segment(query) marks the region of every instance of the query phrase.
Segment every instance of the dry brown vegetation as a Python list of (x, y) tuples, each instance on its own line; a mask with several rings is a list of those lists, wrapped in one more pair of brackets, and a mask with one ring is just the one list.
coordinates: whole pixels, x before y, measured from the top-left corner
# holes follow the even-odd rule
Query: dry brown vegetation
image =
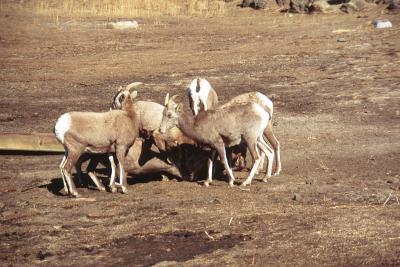
[(154, 0), (84, 0), (86, 1), (76, 0), (55, 1), (49, 0), (33, 0), (29, 1), (21, 1), (19, 5), (12, 2), (1, 3), (0, 8), (5, 9), (16, 8), (22, 10), (29, 10), (37, 14), (56, 17), (69, 17), (73, 18), (90, 17), (103, 17), (112, 19), (117, 18), (168, 16), (200, 16), (204, 17), (215, 16), (220, 16), (224, 14), (226, 10), (226, 5), (224, 1), (216, 0), (164, 0), (160, 1)]

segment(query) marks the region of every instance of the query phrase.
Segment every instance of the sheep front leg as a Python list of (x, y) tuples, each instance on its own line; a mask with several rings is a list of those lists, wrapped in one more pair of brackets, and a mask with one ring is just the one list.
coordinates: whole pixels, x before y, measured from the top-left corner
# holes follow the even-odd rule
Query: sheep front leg
[(79, 196), (72, 178), (71, 171), (73, 167), (79, 158), (82, 152), (78, 151), (73, 151), (69, 150), (65, 161), (62, 168), (63, 174), (65, 175), (66, 183), (69, 188), (69, 194), (74, 197), (79, 197)]
[(220, 159), (223, 163), (226, 170), (229, 176), (229, 186), (232, 187), (234, 186), (234, 183), (235, 179), (233, 175), (232, 169), (230, 167), (227, 159), (225, 146), (223, 144), (215, 149), (217, 150), (217, 151), (220, 157)]
[(124, 167), (125, 161), (125, 157), (126, 153), (128, 150), (126, 146), (117, 146), (116, 150), (116, 154), (119, 164), (120, 180), (120, 184), (122, 192), (122, 193), (126, 194), (128, 193), (127, 186), (126, 173)]

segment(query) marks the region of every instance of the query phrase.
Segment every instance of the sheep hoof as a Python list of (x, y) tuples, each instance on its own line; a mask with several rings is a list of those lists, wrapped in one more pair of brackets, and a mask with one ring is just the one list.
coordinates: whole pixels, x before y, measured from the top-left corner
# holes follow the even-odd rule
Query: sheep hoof
[(115, 186), (111, 186), (110, 188), (110, 192), (113, 193), (117, 192), (117, 188)]
[(245, 187), (249, 185), (251, 183), (247, 182), (242, 182), (244, 183), (240, 183), (242, 184), (239, 186), (244, 187)]
[(98, 188), (100, 192), (101, 191), (106, 191), (106, 188), (103, 186), (102, 186)]
[(127, 186), (121, 186), (121, 191), (123, 194), (127, 194), (128, 192), (127, 188), (125, 187)]
[(161, 181), (164, 182), (168, 182), (169, 180), (167, 176), (166, 175), (162, 175), (162, 177)]
[(229, 182), (229, 187), (234, 187), (234, 182), (232, 181), (233, 182)]
[(79, 192), (74, 191), (72, 192), (71, 193), (71, 197), (78, 198), (81, 196), (77, 193)]
[(266, 177), (261, 180), (265, 183), (269, 182), (268, 181), (268, 177)]
[(210, 183), (211, 182), (205, 181), (204, 184), (204, 186), (209, 187)]

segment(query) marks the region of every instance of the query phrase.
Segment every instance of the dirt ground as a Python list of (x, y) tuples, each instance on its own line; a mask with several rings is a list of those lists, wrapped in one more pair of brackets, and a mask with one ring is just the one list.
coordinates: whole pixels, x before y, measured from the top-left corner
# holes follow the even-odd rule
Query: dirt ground
[[(139, 90), (138, 99), (162, 102), (167, 92), (182, 95), (182, 100), (187, 106), (186, 85), (196, 76), (206, 77), (216, 89), (222, 103), (241, 93), (257, 90), (266, 94), (275, 102), (274, 131), (282, 145), (283, 172), (263, 184), (259, 175), (247, 189), (229, 188), (226, 180), (221, 176), (208, 189), (198, 182), (171, 180), (164, 182), (157, 176), (142, 178), (129, 177), (129, 194), (101, 192), (88, 188), (77, 188), (83, 198), (73, 199), (59, 193), (62, 183), (58, 167), (62, 155), (4, 153), (0, 154), (0, 266), (149, 266), (329, 266), (400, 266), (400, 254), (400, 16), (383, 14), (379, 9), (356, 14), (300, 15), (288, 16), (269, 11), (242, 10), (230, 17), (204, 19), (164, 18), (139, 20), (140, 29), (122, 31), (106, 29), (104, 20), (57, 20), (26, 14), (3, 12), (0, 17), (0, 126), (1, 132), (51, 132), (57, 117), (64, 112), (75, 110), (106, 111), (117, 86), (140, 80), (145, 83)], [(386, 18), (392, 21), (393, 28), (376, 30), (371, 23), (375, 18)], [(240, 182), (247, 173), (236, 173)]]

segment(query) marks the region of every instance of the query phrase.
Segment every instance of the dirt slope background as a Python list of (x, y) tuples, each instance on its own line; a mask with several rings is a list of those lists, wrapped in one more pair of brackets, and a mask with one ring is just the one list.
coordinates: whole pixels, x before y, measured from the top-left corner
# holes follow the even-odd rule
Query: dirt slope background
[[(186, 105), (186, 85), (196, 76), (205, 77), (213, 84), (223, 103), (241, 93), (257, 90), (268, 95), (275, 103), (274, 130), (282, 145), (283, 173), (265, 183), (255, 179), (249, 189), (229, 188), (223, 176), (207, 189), (199, 183), (173, 180), (162, 182), (158, 176), (140, 178), (130, 177), (129, 195), (105, 193), (86, 188), (78, 188), (83, 199), (72, 199), (59, 194), (62, 184), (58, 166), (61, 155), (24, 155), (5, 153), (0, 154), (0, 266), (107, 266), (111, 265), (138, 266), (155, 264), (159, 266), (320, 266), (400, 266), (400, 128), (400, 17), (375, 10), (356, 14), (299, 15), (289, 16), (270, 11), (243, 10), (233, 15), (219, 18), (191, 18), (139, 19), (139, 29), (122, 31), (107, 29), (101, 19), (75, 20), (49, 18), (23, 13), (1, 12), (0, 21), (0, 131), (25, 132), (51, 132), (57, 117), (64, 112), (75, 110), (106, 111), (117, 86), (140, 80), (146, 84), (139, 89), (139, 99), (162, 102), (166, 93), (181, 94)], [(392, 20), (393, 28), (376, 30), (371, 23), (376, 17)], [(247, 173), (235, 173), (240, 178)]]

